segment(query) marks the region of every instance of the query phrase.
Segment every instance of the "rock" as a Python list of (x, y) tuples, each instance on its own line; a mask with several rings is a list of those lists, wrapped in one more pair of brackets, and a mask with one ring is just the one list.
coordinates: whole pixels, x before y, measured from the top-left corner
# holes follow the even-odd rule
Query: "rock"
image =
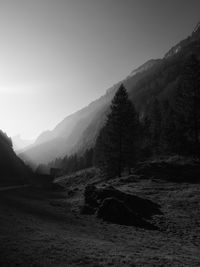
[(108, 198), (104, 199), (102, 203), (98, 209), (97, 213), (97, 217), (109, 222), (125, 225), (140, 225), (141, 223), (141, 221), (137, 218), (129, 207), (127, 207), (125, 203), (115, 198), (109, 197), (111, 198)]
[(94, 208), (87, 204), (86, 204), (82, 206), (80, 210), (80, 213), (86, 215), (90, 215), (94, 214), (96, 210)]
[(93, 185), (88, 185), (85, 189), (85, 203), (96, 209), (99, 207), (106, 198), (114, 198), (122, 202), (137, 216), (148, 219), (152, 217), (152, 215), (157, 214), (162, 214), (160, 210), (160, 209), (159, 205), (149, 200), (145, 199), (129, 194), (123, 192), (114, 188), (114, 187), (110, 186), (103, 188), (98, 188)]
[(75, 195), (75, 190), (73, 189), (69, 189), (67, 194), (68, 194), (69, 197), (71, 197)]
[(84, 195), (85, 199), (85, 203), (81, 210), (81, 214), (92, 214), (96, 213), (98, 218), (101, 218), (106, 221), (119, 224), (126, 225), (132, 225), (150, 229), (157, 229), (146, 220), (151, 219), (152, 215), (157, 214), (162, 214), (159, 205), (149, 200), (145, 199), (129, 194), (123, 192), (111, 186), (99, 188), (93, 185), (88, 185), (85, 189)]

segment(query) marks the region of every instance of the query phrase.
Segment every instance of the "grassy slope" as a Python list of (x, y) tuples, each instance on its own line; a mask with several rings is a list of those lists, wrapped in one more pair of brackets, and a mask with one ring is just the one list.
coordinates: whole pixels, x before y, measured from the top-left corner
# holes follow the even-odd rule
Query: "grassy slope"
[(200, 266), (199, 246), (200, 242), (200, 185), (185, 183), (179, 184), (160, 180), (148, 179), (140, 180), (136, 177), (109, 182), (124, 191), (148, 198), (160, 204), (164, 215), (155, 217), (154, 224), (158, 226), (158, 230), (147, 230), (139, 228), (109, 224), (97, 219), (93, 216), (79, 215), (79, 205), (83, 202), (81, 180), (81, 176), (77, 177), (72, 184), (72, 177), (61, 182), (67, 185), (66, 191), (58, 193), (40, 191), (35, 189), (21, 189), (0, 195), (0, 266), (12, 266), (16, 265), (23, 266), (127, 266)]

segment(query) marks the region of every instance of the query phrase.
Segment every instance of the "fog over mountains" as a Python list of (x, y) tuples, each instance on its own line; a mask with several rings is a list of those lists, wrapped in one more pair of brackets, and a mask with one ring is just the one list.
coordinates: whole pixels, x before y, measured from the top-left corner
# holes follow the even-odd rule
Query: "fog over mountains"
[(173, 94), (180, 76), (180, 70), (187, 56), (194, 52), (198, 57), (200, 54), (200, 28), (199, 23), (191, 35), (173, 47), (168, 51), (162, 59), (152, 59), (130, 73), (126, 78), (107, 90), (105, 95), (104, 95), (84, 108), (67, 117), (56, 126), (53, 130), (44, 132), (38, 137), (34, 144), (25, 149), (20, 155), (20, 157), (35, 164), (47, 163), (59, 157), (64, 157), (65, 155), (69, 155), (75, 152), (82, 152), (93, 146), (97, 137), (99, 131), (105, 121), (106, 115), (109, 111), (109, 106), (112, 99), (122, 81), (128, 92), (131, 99), (134, 103), (141, 117), (146, 112), (148, 105), (153, 98), (156, 97), (161, 100), (168, 99), (173, 102)]
[(34, 140), (23, 139), (19, 134), (14, 136), (13, 135), (12, 139), (14, 150), (19, 152), (24, 149), (28, 147), (30, 145), (34, 143)]

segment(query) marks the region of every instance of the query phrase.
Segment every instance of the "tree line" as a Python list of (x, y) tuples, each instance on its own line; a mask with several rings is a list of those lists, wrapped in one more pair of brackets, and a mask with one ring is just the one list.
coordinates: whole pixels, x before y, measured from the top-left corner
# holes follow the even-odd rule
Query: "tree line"
[(199, 141), (200, 131), (200, 63), (195, 55), (191, 55), (186, 61), (183, 68), (180, 76), (177, 82), (177, 85), (172, 100), (166, 99), (160, 101), (156, 98), (153, 99), (150, 105), (147, 109), (145, 117), (141, 122), (144, 130), (144, 137), (143, 135), (145, 145), (143, 147), (147, 154), (169, 154), (174, 153), (182, 155), (187, 155), (197, 157), (200, 155), (200, 145)]
[(143, 160), (160, 155), (169, 155), (174, 154), (187, 155), (195, 157), (200, 157), (200, 63), (196, 55), (191, 55), (186, 61), (183, 67), (180, 71), (181, 75), (177, 78), (175, 91), (172, 99), (155, 97), (152, 97), (142, 114), (138, 114), (133, 104), (129, 98), (126, 88), (121, 84), (114, 97), (111, 103), (110, 110), (105, 122), (97, 137), (95, 146), (81, 155), (77, 154), (67, 156), (63, 159), (57, 159), (48, 166), (61, 168), (64, 173), (70, 173), (75, 171), (93, 166), (97, 166), (103, 173), (110, 177), (121, 176), (124, 171), (130, 172), (135, 163), (139, 160)]
[(44, 164), (40, 164), (36, 169), (36, 173), (44, 173), (42, 174), (49, 173), (50, 168), (55, 168), (60, 170), (59, 175), (69, 174), (80, 170), (89, 168), (93, 166), (93, 162), (94, 148), (89, 148), (91, 149), (87, 149), (84, 153), (80, 154), (79, 153), (75, 153), (69, 156), (65, 156), (64, 158), (58, 158), (46, 165)]

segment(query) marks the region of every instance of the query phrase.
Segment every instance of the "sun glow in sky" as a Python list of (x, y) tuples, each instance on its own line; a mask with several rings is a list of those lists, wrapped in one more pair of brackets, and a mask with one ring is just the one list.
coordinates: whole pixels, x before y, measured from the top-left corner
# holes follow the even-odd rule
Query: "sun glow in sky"
[(20, 133), (23, 138), (34, 139), (44, 130), (51, 129), (65, 117), (83, 107), (105, 93), (106, 89), (125, 77), (135, 68), (149, 59), (161, 57), (176, 43), (190, 34), (195, 25), (199, 20), (200, 0), (194, 0), (109, 0), (0, 0), (0, 129), (6, 131), (8, 135), (13, 136)]

